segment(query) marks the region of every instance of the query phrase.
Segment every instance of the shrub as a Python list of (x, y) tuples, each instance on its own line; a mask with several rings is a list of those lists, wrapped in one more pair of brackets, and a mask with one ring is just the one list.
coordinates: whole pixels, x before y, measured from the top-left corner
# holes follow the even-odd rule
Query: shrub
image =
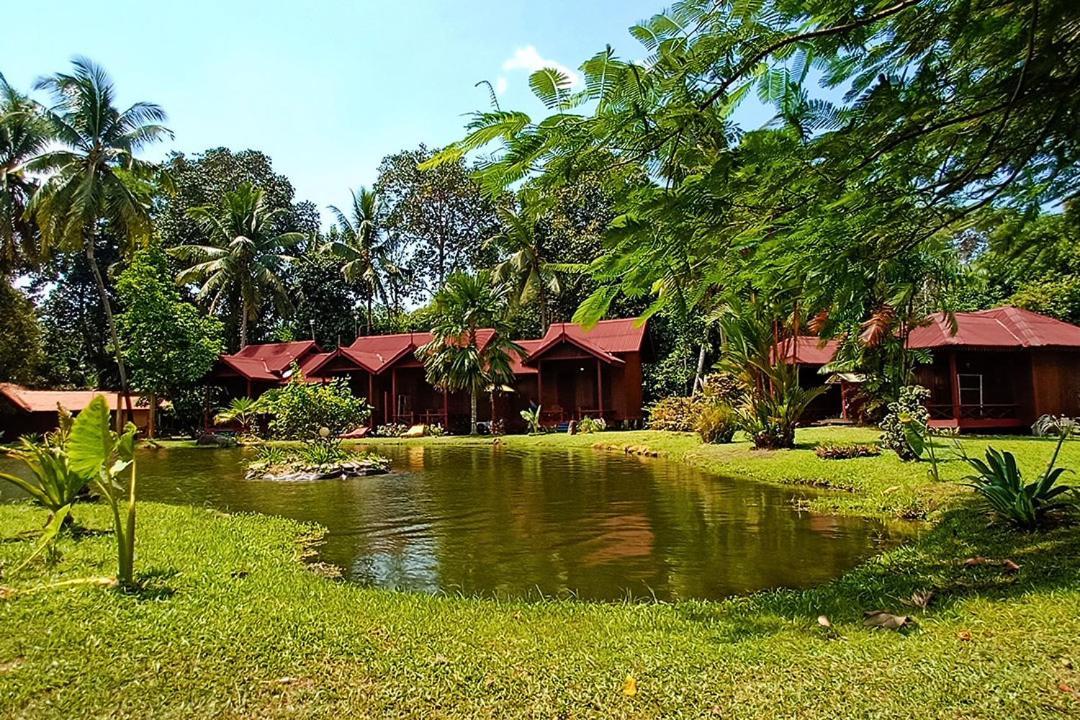
[(606, 430), (606, 421), (602, 418), (583, 417), (579, 422), (577, 426), (577, 432), (584, 434), (590, 434), (596, 432), (600, 432)]
[(701, 410), (695, 423), (694, 429), (705, 443), (719, 444), (731, 442), (738, 425), (736, 413), (728, 404), (708, 404)]
[(351, 392), (345, 379), (338, 378), (326, 383), (308, 383), (300, 371), (295, 369), (291, 379), (285, 387), (267, 394), (264, 405), (266, 414), (271, 415), (270, 430), (275, 437), (288, 439), (317, 438), (322, 428), (327, 428), (331, 436), (337, 436), (363, 425), (369, 417), (370, 409), (364, 399), (355, 397)]
[(311, 466), (321, 466), (343, 461), (350, 457), (350, 453), (342, 448), (340, 441), (335, 439), (323, 439), (318, 441), (305, 444), (297, 450), (297, 456), (301, 462)]
[(1076, 494), (1077, 488), (1057, 484), (1065, 469), (1056, 466), (1057, 457), (1064, 441), (1071, 432), (1071, 428), (1062, 428), (1060, 432), (1056, 449), (1047, 467), (1036, 481), (1026, 485), (1023, 481), (1022, 473), (1013, 454), (1007, 451), (1002, 453), (991, 447), (986, 448), (985, 460), (964, 457), (965, 461), (975, 470), (975, 474), (965, 477), (974, 489), (998, 516), (1019, 527), (1030, 530), (1039, 527), (1048, 512), (1073, 504), (1064, 501), (1063, 496), (1067, 493)]
[(671, 396), (658, 401), (651, 406), (648, 411), (648, 425), (649, 429), (661, 431), (689, 432), (694, 431), (694, 424), (704, 400), (701, 396)]
[(898, 401), (888, 404), (888, 412), (880, 427), (883, 432), (881, 442), (884, 447), (895, 451), (901, 460), (908, 461), (918, 460), (927, 448), (929, 440), (929, 413), (923, 403), (931, 394), (927, 388), (917, 385), (910, 385), (901, 389)]
[(815, 453), (819, 458), (833, 460), (877, 456), (881, 455), (881, 450), (879, 446), (870, 444), (842, 444), (824, 443), (819, 445), (815, 449)]
[(439, 423), (426, 425), (426, 434), (431, 437), (441, 437), (447, 435), (445, 428)]
[(394, 438), (403, 436), (408, 430), (409, 426), (399, 423), (388, 423), (390, 424), (377, 425), (375, 434), (380, 437), (389, 437)]

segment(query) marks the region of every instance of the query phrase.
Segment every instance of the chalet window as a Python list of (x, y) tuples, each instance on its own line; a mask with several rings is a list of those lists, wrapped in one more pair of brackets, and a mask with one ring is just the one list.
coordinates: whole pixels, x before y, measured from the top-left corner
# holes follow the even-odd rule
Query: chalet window
[(983, 381), (983, 374), (975, 374), (959, 373), (958, 380), (960, 403), (963, 406), (981, 406), (984, 404)]

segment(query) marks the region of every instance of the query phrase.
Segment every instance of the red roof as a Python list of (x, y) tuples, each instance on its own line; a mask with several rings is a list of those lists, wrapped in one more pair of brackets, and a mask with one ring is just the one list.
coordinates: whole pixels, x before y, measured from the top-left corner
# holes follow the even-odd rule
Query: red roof
[(593, 328), (586, 329), (575, 323), (556, 323), (551, 325), (545, 335), (531, 351), (524, 361), (524, 365), (531, 365), (552, 349), (562, 343), (567, 343), (609, 364), (616, 365), (624, 365), (624, 360), (616, 355), (621, 353), (640, 352), (643, 343), (646, 329), (644, 324), (634, 318), (599, 321)]
[[(101, 395), (105, 398), (111, 411), (117, 410), (118, 405), (123, 405), (121, 395), (115, 391), (95, 390), (31, 390), (18, 385), (7, 383), (0, 383), (0, 395), (25, 412), (38, 413), (56, 413), (58, 404), (73, 412), (78, 412), (86, 408), (95, 396)], [(150, 404), (142, 395), (131, 395), (132, 409), (147, 408)]]
[[(954, 313), (956, 333), (946, 313), (939, 313), (929, 317), (926, 324), (910, 331), (907, 346), (913, 349), (929, 349), (951, 347), (961, 347), (991, 349), (996, 348), (1080, 348), (1080, 327), (1029, 311), (1013, 307), (1003, 307), (988, 310)], [(794, 354), (790, 337), (779, 344), (779, 355), (801, 364), (822, 365), (831, 361), (839, 345), (837, 340), (823, 341), (815, 336), (799, 336), (794, 342)]]
[(1002, 307), (989, 310), (955, 313), (956, 325), (955, 335), (947, 315), (941, 313), (929, 317), (929, 324), (913, 329), (909, 336), (908, 347), (915, 348), (959, 347), (1004, 348), (1034, 348), (1039, 347), (1080, 348), (1080, 327), (1023, 309), (1012, 307)]
[(306, 341), (256, 344), (246, 346), (236, 353), (222, 356), (221, 361), (243, 377), (250, 380), (276, 382), (283, 379), (283, 373), (295, 362), (304, 364), (309, 354), (321, 352), (315, 341)]
[[(407, 358), (413, 359), (418, 348), (430, 342), (434, 338), (431, 332), (415, 332), (402, 334), (367, 336), (358, 337), (351, 345), (339, 348), (336, 355), (351, 360), (361, 369), (373, 374), (380, 374), (390, 367)], [(492, 329), (481, 329), (476, 333), (480, 348), (486, 347), (496, 332)]]
[(840, 345), (839, 340), (825, 340), (816, 336), (799, 336), (795, 338), (786, 338), (778, 344), (778, 355), (785, 360), (796, 364), (817, 365), (824, 365), (832, 361)]
[(516, 353), (510, 353), (511, 361), (511, 368), (514, 375), (534, 375), (538, 373), (537, 368), (528, 366), (523, 363), (543, 342), (542, 338), (533, 340), (521, 340), (515, 341), (526, 353), (525, 357), (521, 357)]

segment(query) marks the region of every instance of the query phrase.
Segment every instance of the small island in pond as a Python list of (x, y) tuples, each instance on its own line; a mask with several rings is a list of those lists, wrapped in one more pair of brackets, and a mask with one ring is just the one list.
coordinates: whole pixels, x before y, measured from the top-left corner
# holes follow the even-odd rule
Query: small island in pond
[(383, 474), (390, 470), (390, 459), (373, 452), (360, 452), (343, 449), (339, 443), (322, 441), (295, 448), (289, 448), (271, 445), (260, 448), (255, 459), (248, 463), (246, 478), (285, 481), (310, 481), (328, 479), (338, 479)]

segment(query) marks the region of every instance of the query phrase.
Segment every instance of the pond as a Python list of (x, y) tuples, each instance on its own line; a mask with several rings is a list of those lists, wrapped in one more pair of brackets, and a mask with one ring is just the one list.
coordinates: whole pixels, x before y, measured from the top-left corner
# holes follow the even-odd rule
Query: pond
[[(718, 478), (678, 463), (586, 450), (515, 450), (492, 446), (469, 447), (396, 445), (377, 448), (392, 458), (394, 471), (389, 475), (302, 483), (245, 480), (243, 462), (249, 450), (174, 448), (142, 451), (139, 460), (139, 499), (209, 506), (229, 511), (252, 511), (319, 523), (329, 529), (320, 559), (341, 567), (350, 580), (367, 585), (417, 591), (505, 597), (576, 597), (588, 600), (717, 598), (769, 588), (810, 586), (829, 580), (874, 554), (909, 537), (911, 526), (800, 511), (793, 501), (804, 492), (735, 479)], [(8, 487), (0, 486), (0, 497), (13, 497)]]

